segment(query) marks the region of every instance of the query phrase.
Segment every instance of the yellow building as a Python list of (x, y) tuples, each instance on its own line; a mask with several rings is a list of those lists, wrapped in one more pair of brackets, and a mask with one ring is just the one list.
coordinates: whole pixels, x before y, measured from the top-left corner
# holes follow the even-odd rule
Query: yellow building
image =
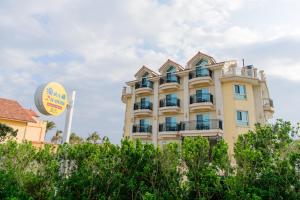
[(18, 131), (16, 138), (16, 142), (31, 141), (32, 144), (38, 147), (42, 146), (44, 143), (46, 127), (46, 122), (39, 119), (37, 114), (34, 111), (23, 108), (17, 101), (0, 98), (0, 123), (4, 124)]
[(177, 63), (171, 60), (167, 60), (159, 69), (159, 74), (144, 66), (135, 74), (135, 80), (127, 82), (122, 93), (122, 100), (126, 107), (123, 136), (135, 139), (140, 139), (144, 142), (152, 142), (156, 145), (162, 145), (169, 142), (180, 142), (186, 137), (203, 136), (208, 137), (211, 142), (215, 142), (218, 138), (223, 138), (229, 144), (229, 154), (233, 155), (233, 146), (239, 134), (244, 133), (253, 128), (256, 123), (266, 123), (268, 119), (272, 118), (274, 112), (272, 100), (270, 98), (265, 76), (263, 71), (258, 71), (258, 69), (251, 65), (238, 68), (236, 61), (215, 62), (214, 58), (205, 54), (199, 52), (189, 60), (184, 68)]

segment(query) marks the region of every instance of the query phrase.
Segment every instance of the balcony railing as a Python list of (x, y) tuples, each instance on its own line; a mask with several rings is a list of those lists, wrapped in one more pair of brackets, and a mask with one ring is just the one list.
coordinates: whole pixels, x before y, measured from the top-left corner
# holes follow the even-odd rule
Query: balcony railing
[(190, 72), (189, 75), (189, 79), (191, 79), (199, 77), (208, 77), (208, 76), (212, 77), (212, 71), (206, 68), (202, 68), (200, 69), (196, 69)]
[(151, 110), (152, 110), (153, 106), (154, 105), (150, 102), (137, 102), (135, 103), (134, 104), (134, 110), (146, 109)]
[(133, 125), (133, 127), (132, 132), (135, 133), (152, 133), (152, 125), (146, 125), (142, 126), (138, 125)]
[(171, 100), (167, 99), (169, 100), (165, 99), (161, 99), (159, 103), (160, 108), (161, 107), (165, 107), (174, 106), (180, 107), (180, 99), (174, 98), (176, 99), (169, 99)]
[(269, 98), (264, 98), (263, 101), (263, 105), (266, 106), (274, 107), (273, 100)]
[(206, 130), (217, 129), (221, 129), (222, 131), (223, 127), (222, 120), (216, 119), (210, 119), (208, 120), (196, 121), (191, 121), (181, 122), (180, 125), (180, 130), (184, 131), (185, 130)]
[(149, 88), (153, 89), (153, 82), (148, 80), (149, 81), (141, 81), (136, 83), (135, 85), (135, 89), (144, 88)]
[(165, 76), (160, 78), (160, 84), (171, 83), (180, 83), (180, 77), (178, 75), (174, 74), (168, 74)]
[(180, 123), (176, 124), (178, 123), (170, 124), (162, 123), (160, 124), (159, 125), (159, 132), (163, 132), (174, 131), (179, 131), (180, 129)]
[(197, 95), (195, 94), (190, 96), (190, 104), (197, 103), (202, 103), (209, 102), (213, 103), (213, 95), (209, 93), (202, 93), (201, 95)]

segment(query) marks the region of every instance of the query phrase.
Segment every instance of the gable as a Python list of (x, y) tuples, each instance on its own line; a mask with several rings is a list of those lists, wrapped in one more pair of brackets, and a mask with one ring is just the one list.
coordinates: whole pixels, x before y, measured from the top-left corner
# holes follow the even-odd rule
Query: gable
[(198, 64), (200, 64), (202, 62), (206, 62), (209, 64), (207, 65), (215, 64), (216, 62), (213, 57), (210, 56), (202, 53), (200, 52), (199, 52), (189, 60), (187, 64), (187, 67), (190, 69), (194, 67)]
[(175, 68), (176, 72), (184, 70), (183, 69), (183, 67), (177, 63), (169, 59), (159, 68), (159, 72), (162, 74), (164, 74), (170, 70), (170, 68), (173, 68), (171, 67)]
[(139, 69), (137, 73), (135, 74), (135, 78), (139, 79), (146, 75), (149, 77), (154, 77), (159, 75), (147, 67), (145, 66), (143, 66), (143, 67)]

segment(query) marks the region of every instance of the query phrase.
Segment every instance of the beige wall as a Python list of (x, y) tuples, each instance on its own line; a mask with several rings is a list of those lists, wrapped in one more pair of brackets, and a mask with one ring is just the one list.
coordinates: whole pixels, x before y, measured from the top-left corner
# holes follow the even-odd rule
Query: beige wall
[(4, 119), (0, 119), (0, 123), (7, 124), (5, 125), (9, 126), (18, 131), (16, 139), (17, 142), (21, 142), (25, 140), (30, 141), (34, 144), (43, 143), (44, 143), (45, 135), (46, 123), (41, 121), (36, 123), (25, 122), (9, 120)]
[[(229, 149), (229, 154), (232, 159), (233, 151), (234, 143), (235, 143), (239, 135), (246, 132), (250, 129), (254, 128), (254, 125), (256, 121), (255, 116), (255, 107), (253, 95), (252, 85), (247, 83), (233, 82), (226, 82), (222, 84), (223, 101), (224, 105), (224, 140), (228, 143)], [(233, 88), (235, 84), (241, 84), (246, 86), (247, 100), (239, 100), (235, 99), (234, 94), (234, 88)], [(249, 126), (238, 126), (236, 122), (236, 110), (244, 111), (248, 111)]]

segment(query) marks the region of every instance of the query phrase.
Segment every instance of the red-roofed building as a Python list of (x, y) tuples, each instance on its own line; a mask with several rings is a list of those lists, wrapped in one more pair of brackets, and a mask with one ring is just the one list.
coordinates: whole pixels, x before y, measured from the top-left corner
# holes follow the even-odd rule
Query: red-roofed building
[(26, 141), (24, 140), (30, 141), (37, 146), (41, 146), (44, 142), (46, 127), (46, 122), (39, 119), (37, 114), (32, 110), (23, 108), (17, 101), (8, 99), (0, 98), (0, 123), (4, 124), (18, 130), (18, 133), (16, 139), (19, 142)]

